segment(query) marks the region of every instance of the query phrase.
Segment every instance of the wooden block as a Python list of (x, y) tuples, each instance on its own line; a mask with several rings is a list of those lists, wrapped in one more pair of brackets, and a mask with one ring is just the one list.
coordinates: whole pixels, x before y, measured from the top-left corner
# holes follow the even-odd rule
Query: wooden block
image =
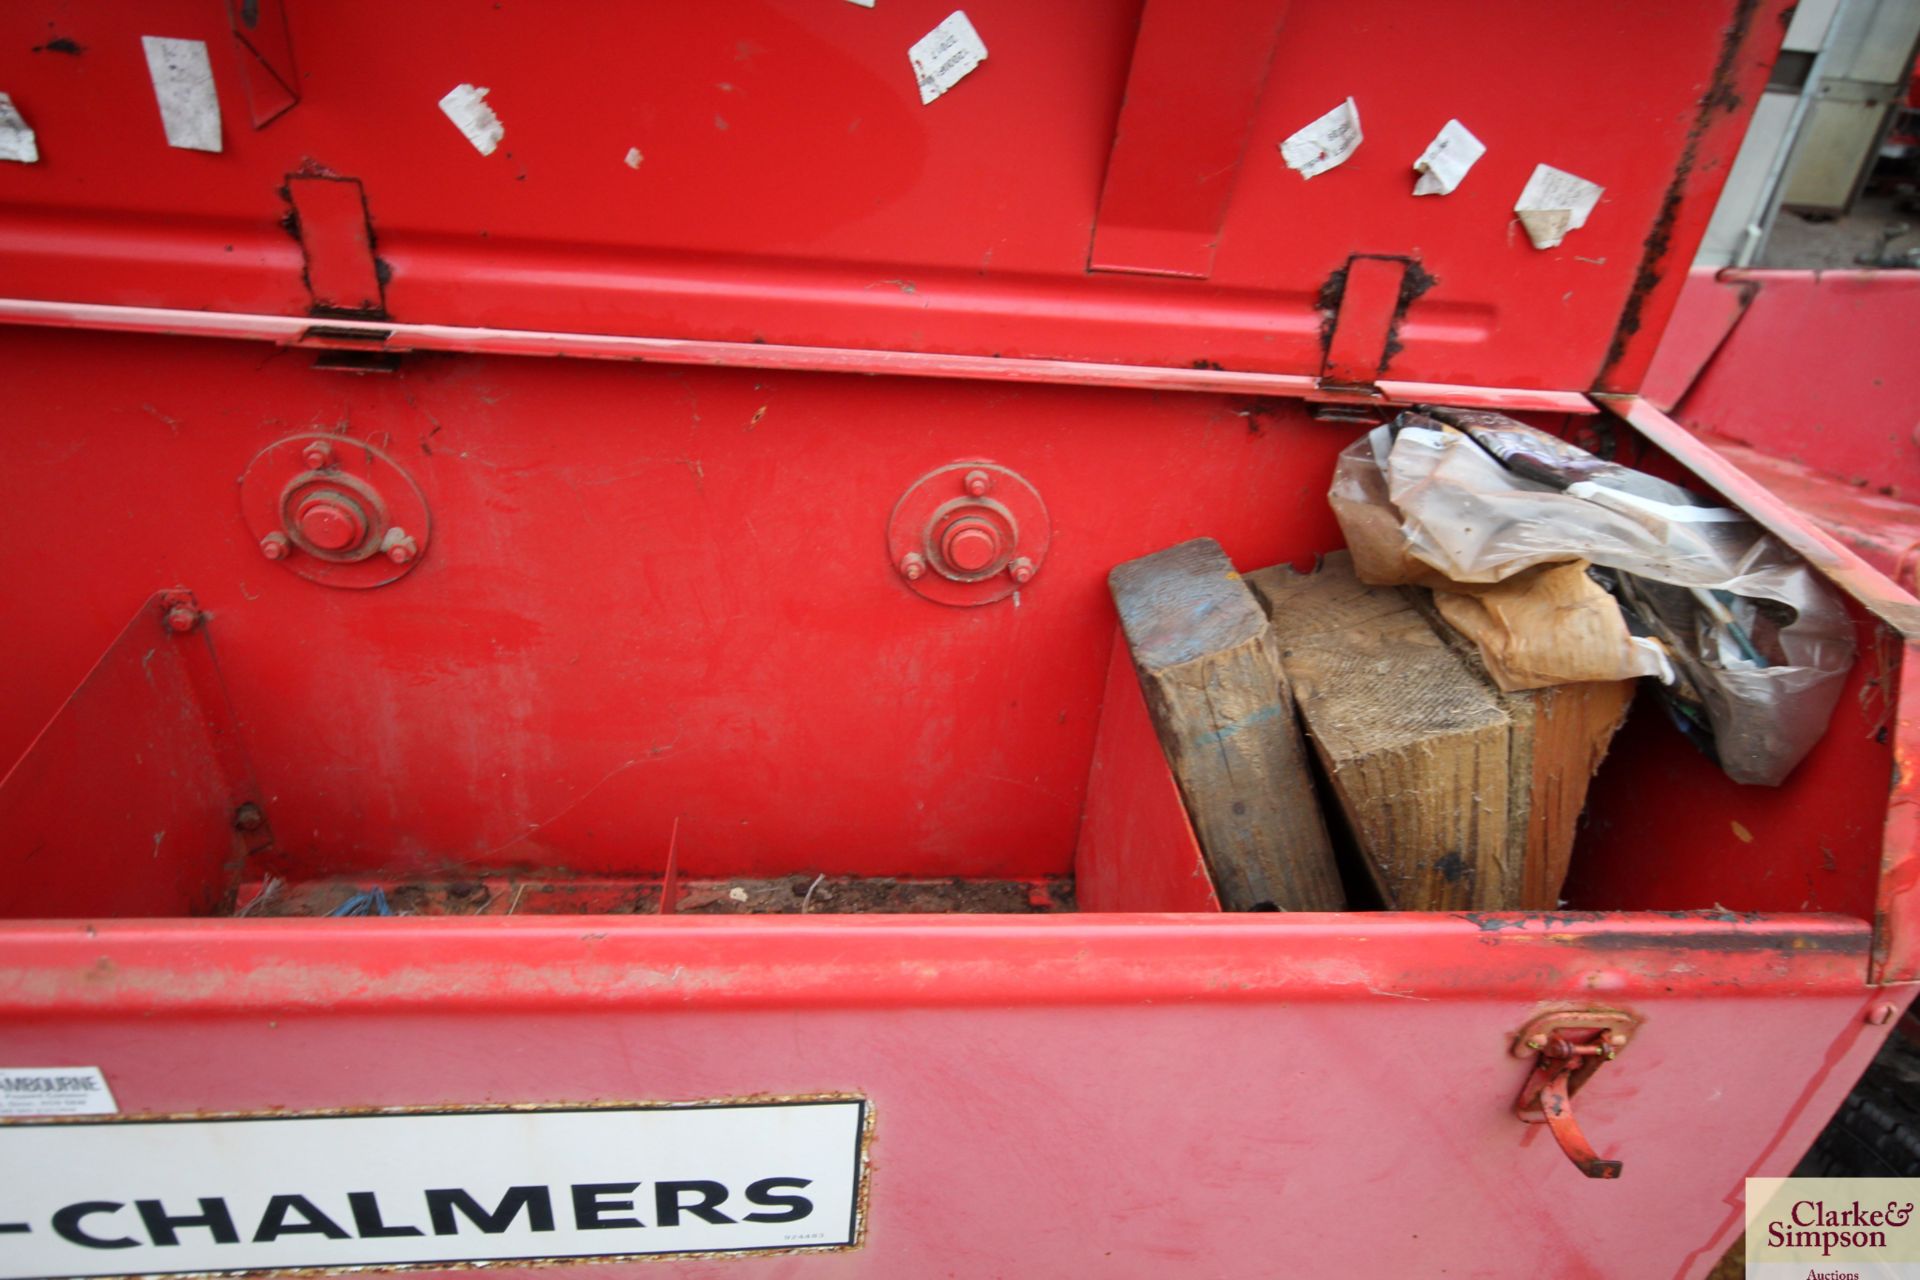
[[(1351, 826), (1390, 904), (1402, 909), (1554, 910), (1588, 786), (1633, 695), (1633, 682), (1595, 682), (1503, 694), (1480, 661), (1476, 646), (1437, 618), (1429, 592), (1417, 588), (1371, 587), (1357, 581), (1346, 553), (1334, 553), (1310, 576), (1283, 567), (1250, 574), (1247, 581), (1271, 612), (1294, 694)], [(1340, 727), (1339, 717), (1364, 721), (1369, 710), (1435, 731), (1436, 752), (1390, 747), (1382, 765), (1358, 768), (1350, 755), (1373, 740)], [(1391, 651), (1375, 660), (1411, 664), (1406, 677), (1356, 669), (1360, 642)], [(1459, 807), (1453, 821), (1396, 822), (1412, 801)], [(1464, 750), (1485, 770), (1501, 754), (1501, 785), (1463, 786)], [(1478, 857), (1469, 893), (1444, 873), (1449, 854), (1468, 860)], [(1489, 707), (1504, 721), (1505, 753), (1495, 752), (1485, 732)], [(1397, 881), (1417, 891), (1411, 899), (1393, 889), (1381, 867), (1400, 868)], [(1504, 821), (1488, 821), (1496, 795), (1504, 796)], [(1451, 665), (1431, 652), (1435, 644), (1449, 651)], [(1316, 697), (1303, 692), (1301, 680), (1315, 681)], [(1429, 631), (1424, 642), (1415, 634), (1414, 621)]]
[(1520, 722), (1518, 707), (1529, 705), (1532, 713), (1530, 779), (1526, 806), (1526, 856), (1520, 908), (1547, 911), (1557, 909), (1588, 787), (1629, 710), (1638, 683), (1634, 680), (1580, 683), (1501, 695)]
[(1344, 899), (1325, 826), (1314, 795), (1311, 772), (1267, 617), (1216, 542), (1201, 538), (1116, 567), (1109, 580), (1147, 703), (1221, 899), (1226, 910), (1334, 911), (1344, 909)]
[(1636, 680), (1589, 681), (1535, 689), (1503, 691), (1475, 641), (1446, 623), (1431, 591), (1407, 587), (1406, 594), (1441, 635), (1498, 696), (1513, 723), (1511, 774), (1526, 783), (1510, 786), (1510, 839), (1524, 846), (1522, 882), (1514, 909), (1552, 911), (1558, 907), (1589, 786), (1629, 710), (1638, 685)]
[(1269, 608), (1292, 691), (1348, 824), (1388, 907), (1399, 910), (1496, 910), (1511, 905), (1519, 897), (1523, 872), (1517, 848), (1509, 842), (1511, 721), (1495, 694), (1437, 634), (1399, 588), (1370, 588), (1354, 579), (1348, 559), (1330, 556), (1319, 573), (1301, 575), (1284, 566), (1249, 575), (1249, 584)]

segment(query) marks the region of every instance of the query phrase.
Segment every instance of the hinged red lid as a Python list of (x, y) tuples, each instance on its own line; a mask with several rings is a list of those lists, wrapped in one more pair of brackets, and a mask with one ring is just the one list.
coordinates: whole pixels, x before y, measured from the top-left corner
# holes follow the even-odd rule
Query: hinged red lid
[[(132, 6), (9, 5), (0, 14), (0, 79), (39, 158), (0, 164), (0, 298), (341, 321), (348, 343), (356, 320), (527, 332), (1254, 371), (1353, 385), (1387, 380), (1566, 390), (1636, 388), (1778, 47), (1787, 0), (1681, 0), (1652, 9), (1457, 0), (968, 2), (959, 25), (944, 0), (805, 0), (667, 5), (179, 3)], [(1415, 162), (1452, 120), (1486, 147), (1450, 194), (1415, 195)], [(1579, 221), (1581, 187), (1560, 186), (1525, 223), (1514, 206), (1542, 164), (1603, 189), (1587, 216), (1548, 249), (1528, 235)], [(0, 314), (44, 321), (51, 313), (7, 305)]]

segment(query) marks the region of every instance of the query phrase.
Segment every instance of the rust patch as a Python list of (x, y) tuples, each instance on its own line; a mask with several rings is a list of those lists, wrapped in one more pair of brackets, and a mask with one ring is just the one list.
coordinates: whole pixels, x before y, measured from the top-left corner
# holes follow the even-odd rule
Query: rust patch
[(1871, 935), (1865, 931), (1843, 934), (1787, 934), (1717, 931), (1664, 934), (1601, 933), (1555, 934), (1553, 941), (1572, 947), (1604, 951), (1684, 951), (1732, 954), (1747, 953), (1776, 953), (1782, 955), (1801, 953), (1825, 953), (1866, 956), (1871, 944)]
[(1628, 343), (1641, 329), (1646, 300), (1664, 278), (1674, 230), (1697, 157), (1699, 144), (1719, 112), (1733, 113), (1744, 104), (1735, 87), (1740, 53), (1762, 0), (1740, 0), (1724, 36), (1711, 80), (1701, 100), (1672, 178), (1663, 197), (1655, 223), (1643, 241), (1642, 256), (1603, 363), (1592, 384), (1598, 391), (1623, 357)]
[(1387, 339), (1378, 372), (1384, 374), (1393, 358), (1404, 348), (1398, 337), (1406, 315), (1412, 303), (1439, 283), (1438, 278), (1426, 271), (1417, 260), (1407, 257), (1405, 274), (1389, 327)]
[(1522, 914), (1503, 914), (1476, 912), (1459, 913), (1456, 917), (1474, 924), (1481, 932), (1496, 932), (1504, 930), (1524, 930), (1534, 917)]
[[(1439, 283), (1438, 279), (1425, 269), (1418, 260), (1408, 255), (1364, 254), (1355, 257), (1396, 261), (1404, 265), (1402, 282), (1391, 318), (1376, 375), (1384, 374), (1392, 360), (1403, 348), (1398, 335), (1411, 304)], [(1349, 262), (1331, 273), (1319, 291), (1315, 304), (1322, 314), (1319, 339), (1323, 362), (1329, 358), (1339, 312), (1347, 284), (1352, 258)]]

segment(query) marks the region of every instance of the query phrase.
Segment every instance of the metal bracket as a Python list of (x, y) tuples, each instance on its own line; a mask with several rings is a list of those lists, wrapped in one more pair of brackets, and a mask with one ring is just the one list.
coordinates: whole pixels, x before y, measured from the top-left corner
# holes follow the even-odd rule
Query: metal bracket
[(370, 214), (360, 180), (317, 172), (290, 174), (283, 192), (293, 212), (290, 226), (300, 242), (303, 255), (303, 278), (311, 297), (310, 313), (319, 316), (378, 319), (385, 317), (385, 268), (375, 254)]
[(228, 0), (229, 25), (254, 128), (264, 127), (300, 102), (299, 80), (292, 53), (284, 0)]
[(917, 480), (896, 504), (887, 528), (888, 556), (908, 588), (926, 599), (953, 606), (977, 606), (999, 601), (1032, 581), (1042, 568), (1051, 540), (1051, 520), (1037, 490), (1023, 477), (1005, 466), (982, 460), (960, 460), (938, 468)]
[(1172, 0), (1149, 0), (1143, 9), (1094, 229), (1088, 270), (1202, 278), (1211, 276), (1215, 253), (1263, 92), (1286, 5), (1284, 0), (1216, 0), (1207, 7), (1204, 21), (1195, 21), (1191, 6)]
[(1516, 1058), (1533, 1059), (1535, 1064), (1515, 1104), (1516, 1116), (1527, 1123), (1546, 1123), (1564, 1153), (1587, 1177), (1599, 1179), (1620, 1177), (1623, 1162), (1601, 1158), (1578, 1124), (1573, 1108), (1572, 1095), (1582, 1088), (1604, 1062), (1612, 1061), (1630, 1041), (1641, 1021), (1633, 1015), (1615, 1010), (1558, 1011), (1537, 1017), (1517, 1036), (1511, 1051)]
[(1355, 254), (1329, 281), (1321, 295), (1321, 307), (1329, 314), (1320, 384), (1325, 387), (1373, 389), (1397, 349), (1396, 333), (1407, 306), (1433, 282), (1411, 258)]

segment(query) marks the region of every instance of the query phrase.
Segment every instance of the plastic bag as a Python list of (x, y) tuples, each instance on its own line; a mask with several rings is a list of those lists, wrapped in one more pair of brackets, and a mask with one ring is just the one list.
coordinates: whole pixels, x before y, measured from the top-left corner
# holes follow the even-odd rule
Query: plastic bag
[[(1358, 575), (1371, 582), (1416, 582), (1458, 590), (1505, 581), (1540, 566), (1585, 561), (1609, 571), (1595, 575), (1618, 597), (1630, 626), (1663, 644), (1674, 660), (1673, 700), (1729, 776), (1740, 782), (1774, 785), (1782, 781), (1822, 735), (1855, 653), (1851, 622), (1840, 603), (1803, 562), (1740, 512), (1709, 505), (1680, 487), (1602, 459), (1498, 414), (1439, 409), (1407, 414), (1356, 442), (1341, 455), (1329, 497), (1353, 548)], [(1397, 519), (1397, 544), (1387, 537), (1389, 513)]]

